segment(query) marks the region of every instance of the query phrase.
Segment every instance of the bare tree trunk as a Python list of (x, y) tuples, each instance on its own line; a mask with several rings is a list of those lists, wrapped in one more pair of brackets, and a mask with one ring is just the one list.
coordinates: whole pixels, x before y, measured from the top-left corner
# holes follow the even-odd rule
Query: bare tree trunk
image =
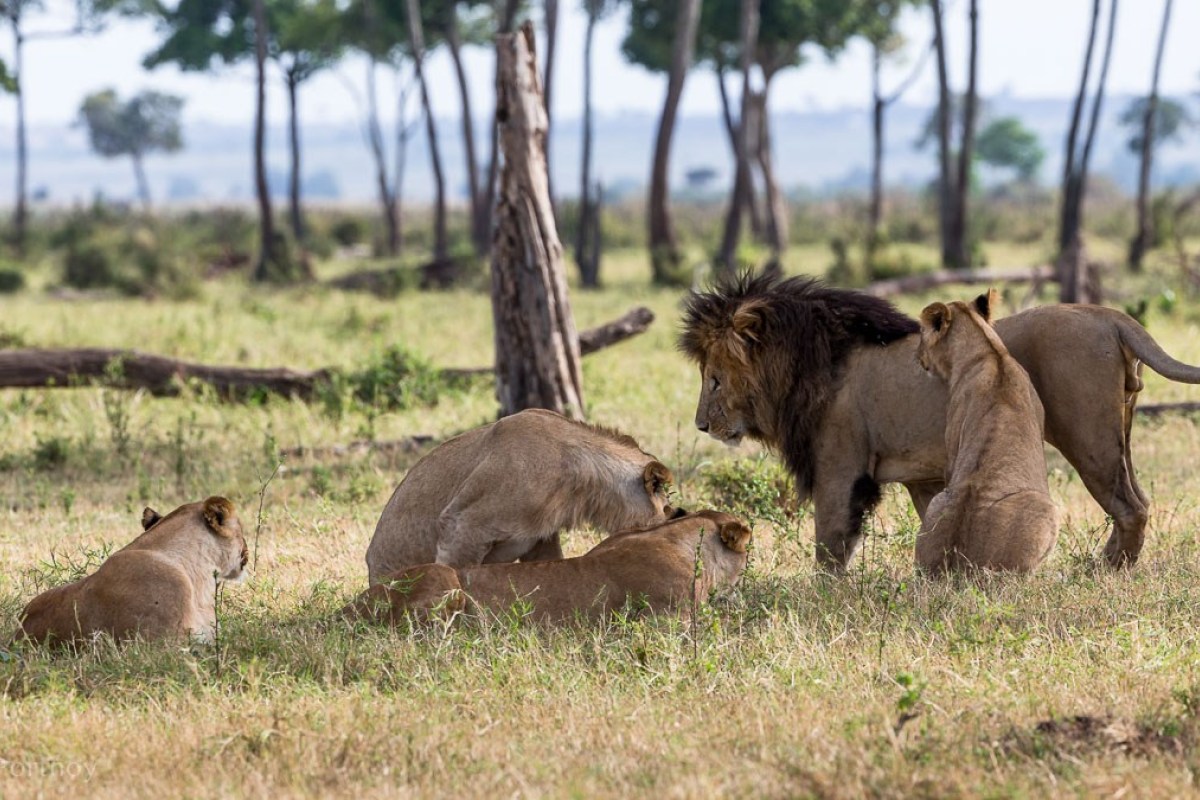
[[(732, 153), (736, 164), (738, 135), (738, 124), (733, 118), (728, 93), (725, 83), (725, 66), (718, 58), (715, 68), (715, 74), (722, 106), (722, 114)], [(745, 174), (741, 176), (744, 184), (741, 188), (749, 214), (751, 229), (756, 239), (763, 238), (765, 228), (759, 208), (752, 176)], [(735, 180), (738, 178), (735, 170)]]
[(294, 71), (288, 70), (286, 78), (289, 106), (289, 125), (291, 166), (290, 195), (289, 193), (291, 227), (297, 242), (302, 242), (304, 238), (303, 218), (301, 208), (301, 158), (298, 113), (298, 81)]
[(436, 263), (446, 261), (448, 254), (448, 244), (446, 224), (445, 184), (441, 161), (435, 121), (423, 68), (424, 54), (424, 37), (417, 0), (406, 0), (407, 17), (414, 67), (420, 89), (425, 118), (430, 159), (435, 183), (435, 237), (433, 259)]
[(1061, 233), (1070, 233), (1070, 238), (1059, 255), (1060, 285), (1059, 302), (1067, 303), (1086, 302), (1084, 291), (1090, 284), (1084, 245), (1082, 239), (1083, 215), (1090, 159), (1101, 113), (1115, 35), (1115, 25), (1118, 1), (1112, 0), (1104, 53), (1095, 96), (1092, 105), (1088, 128), (1081, 154), (1075, 166), (1073, 185), (1072, 206), (1063, 220), (1071, 225)]
[(1158, 42), (1153, 72), (1151, 89), (1146, 105), (1143, 128), (1137, 204), (1137, 232), (1131, 243), (1129, 259), (1131, 270), (1141, 272), (1143, 257), (1153, 238), (1153, 221), (1150, 214), (1149, 204), (1150, 184), (1158, 102), (1158, 88), (1167, 32), (1174, 0), (1166, 0)]
[(939, 208), (939, 222), (941, 245), (941, 260), (943, 268), (952, 268), (954, 257), (950, 233), (954, 225), (954, 189), (951, 168), (950, 138), (952, 109), (948, 79), (942, 7), (942, 0), (932, 0), (931, 7), (933, 12), (939, 93), (938, 100), (938, 120), (939, 182), (938, 186)]
[(551, 161), (553, 118), (552, 102), (554, 66), (556, 49), (559, 8), (558, 0), (544, 0), (544, 15), (546, 46), (546, 57), (544, 69), (543, 91), (547, 117), (546, 142), (547, 177), (552, 204), (555, 197)]
[(591, 263), (589, 238), (593, 232), (590, 228), (591, 206), (592, 202), (591, 171), (593, 131), (592, 108), (592, 55), (595, 24), (599, 15), (594, 7), (588, 5), (583, 58), (583, 134), (581, 168), (581, 181), (579, 201), (579, 218), (575, 246), (575, 259), (580, 271), (582, 286), (595, 289), (598, 284), (597, 271)]
[(143, 157), (141, 153), (136, 151), (131, 154), (131, 160), (133, 164), (139, 196), (145, 211), (150, 212), (152, 205), (150, 191), (144, 168)]
[(721, 245), (717, 260), (718, 270), (727, 277), (733, 275), (737, 269), (736, 254), (740, 238), (742, 214), (746, 199), (742, 190), (749, 178), (751, 149), (758, 140), (752, 122), (760, 122), (754, 117), (755, 106), (751, 84), (751, 71), (755, 63), (760, 18), (758, 0), (741, 0), (739, 20), (740, 64), (742, 75), (742, 86), (739, 134), (737, 141), (735, 177), (726, 214)]
[(873, 102), (872, 125), (872, 152), (871, 191), (868, 222), (868, 260), (873, 256), (878, 244), (882, 228), (883, 210), (883, 148), (885, 103), (881, 86), (881, 54), (879, 46), (875, 44), (872, 48), (872, 90)]
[(667, 94), (657, 130), (648, 201), (648, 235), (654, 283), (670, 283), (676, 280), (676, 272), (682, 259), (669, 211), (669, 157), (679, 104), (687, 74), (691, 66), (700, 13), (700, 0), (679, 0), (672, 49), (672, 63), (669, 75)]
[(474, 125), (467, 80), (461, 54), (461, 40), (455, 3), (447, 4), (446, 39), (454, 67), (459, 89), (462, 120), (462, 132), (470, 198), (471, 232), (472, 243), (477, 254), (482, 255), (489, 249), (488, 232), (485, 226), (486, 217), (479, 206), (485, 201), (481, 189), (473, 129)]
[(9, 11), (14, 38), (14, 74), (16, 78), (15, 98), (16, 102), (16, 146), (17, 154), (16, 177), (16, 195), (13, 222), (13, 242), (16, 252), (20, 255), (24, 254), (27, 235), (28, 206), (27, 202), (27, 172), (28, 158), (25, 105), (23, 55), (24, 37), (21, 30), (20, 13), (19, 9), (15, 8)]
[(1066, 154), (1064, 162), (1059, 232), (1059, 249), (1060, 253), (1070, 245), (1078, 228), (1077, 168), (1076, 155), (1078, 145), (1079, 127), (1081, 123), (1084, 104), (1087, 96), (1087, 86), (1096, 38), (1101, 5), (1101, 0), (1094, 0), (1090, 26), (1079, 88), (1073, 108), (1065, 146)]
[(399, 255), (403, 248), (403, 208), (402, 203), (404, 182), (407, 164), (407, 149), (412, 127), (416, 122), (410, 124), (407, 118), (409, 91), (412, 84), (402, 87), (398, 98), (396, 124), (396, 149), (394, 159), (394, 170), (390, 193), (393, 211), (392, 216), (395, 225), (396, 251), (395, 255)]
[(546, 117), (536, 60), (533, 26), (526, 22), (519, 33), (497, 36), (499, 76), (497, 98), (504, 163), (496, 212), (497, 224), (492, 256), (492, 296), (495, 325), (496, 384), (501, 417), (526, 408), (546, 408), (582, 419), (584, 413), (579, 340), (568, 300), (561, 245), (556, 231), (548, 186), (544, 146)]
[(267, 54), (267, 27), (264, 0), (254, 0), (253, 7), (255, 35), (256, 84), (256, 107), (254, 141), (254, 157), (255, 179), (260, 218), (260, 251), (254, 275), (255, 281), (268, 281), (274, 276), (274, 236), (271, 201), (265, 166), (265, 118), (266, 86), (265, 65)]
[(367, 68), (367, 103), (368, 111), (367, 134), (376, 170), (376, 185), (387, 238), (387, 254), (394, 257), (400, 253), (400, 234), (398, 212), (394, 194), (390, 191), (387, 173), (386, 156), (379, 119), (375, 78), (376, 62), (369, 56)]
[(767, 243), (771, 249), (773, 262), (778, 266), (787, 247), (789, 235), (787, 203), (774, 172), (770, 131), (768, 102), (772, 73), (767, 73), (764, 78), (764, 87), (762, 92), (753, 94), (754, 108), (753, 118), (757, 136), (755, 152), (762, 174), (767, 197), (766, 233)]
[(962, 137), (958, 154), (958, 173), (956, 183), (955, 209), (952, 217), (951, 240), (952, 267), (960, 269), (970, 268), (972, 261), (969, 225), (969, 198), (976, 122), (978, 42), (978, 17), (977, 0), (971, 0), (969, 10), (969, 61), (968, 82), (963, 107)]
[[(494, 212), (497, 183), (499, 172), (499, 123), (494, 111), (491, 120), (491, 140), (485, 201), (482, 205), (483, 212), (486, 216), (485, 228), (490, 239), (493, 235), (492, 217)], [(496, 12), (499, 18), (498, 34), (507, 34), (513, 31), (516, 17), (519, 7), (518, 0), (496, 0)], [(499, 75), (499, 65), (498, 60), (495, 66), (495, 80), (498, 87)]]

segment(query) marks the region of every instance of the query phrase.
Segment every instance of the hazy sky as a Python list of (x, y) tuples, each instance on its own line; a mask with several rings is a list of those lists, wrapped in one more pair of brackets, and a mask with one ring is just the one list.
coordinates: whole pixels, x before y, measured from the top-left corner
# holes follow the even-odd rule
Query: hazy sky
[[(26, 49), (26, 85), (29, 119), (34, 123), (66, 123), (73, 119), (84, 94), (113, 85), (124, 95), (149, 87), (186, 96), (186, 122), (246, 123), (253, 117), (253, 87), (250, 68), (227, 69), (216, 75), (186, 75), (166, 66), (146, 73), (139, 63), (159, 38), (147, 22), (116, 21), (101, 34), (92, 37), (31, 42)], [(1021, 97), (1065, 97), (1075, 92), (1091, 0), (980, 0), (980, 82), (985, 96), (1008, 92)], [(869, 95), (868, 50), (855, 42), (832, 64), (815, 51), (804, 68), (783, 73), (774, 83), (771, 102), (777, 110), (866, 106)], [(619, 49), (625, 21), (620, 13), (597, 28), (595, 102), (601, 113), (659, 110), (665, 89), (665, 78), (623, 63)], [(1121, 3), (1110, 83), (1112, 92), (1146, 93), (1164, 0), (1127, 0)], [(1200, 85), (1200, 52), (1194, 43), (1200, 30), (1200, 0), (1180, 0), (1175, 5), (1161, 82), (1163, 93), (1194, 96)], [(302, 116), (307, 122), (348, 121), (358, 118), (356, 94), (362, 91), (364, 67), (359, 59), (349, 59), (335, 71), (316, 78), (301, 91)], [(581, 63), (584, 18), (575, 0), (564, 0), (553, 110), (564, 118), (580, 114)], [(696, 71), (688, 80), (683, 102), (684, 114), (711, 114), (720, 108), (712, 72)], [(431, 60), (435, 113), (456, 118), (459, 108), (448, 57), (441, 53)], [(966, 29), (966, 0), (949, 0), (952, 81), (960, 89), (966, 81), (962, 55)], [(481, 49), (468, 53), (476, 116), (489, 113), (492, 58)], [(909, 66), (931, 35), (927, 10), (905, 17)], [(29, 20), (28, 31), (60, 27), (70, 22), (69, 1), (48, 0), (49, 11)], [(906, 101), (931, 104), (936, 92), (931, 59)], [(286, 113), (281, 81), (269, 85), (271, 120), (282, 123)], [(0, 124), (10, 125), (13, 106), (11, 100), (0, 100)], [(894, 86), (906, 73), (905, 63), (891, 67), (886, 81)], [(4, 33), (0, 54), (11, 64), (11, 37)], [(392, 81), (381, 73), (380, 92), (391, 91)], [(384, 97), (382, 108), (395, 105)]]

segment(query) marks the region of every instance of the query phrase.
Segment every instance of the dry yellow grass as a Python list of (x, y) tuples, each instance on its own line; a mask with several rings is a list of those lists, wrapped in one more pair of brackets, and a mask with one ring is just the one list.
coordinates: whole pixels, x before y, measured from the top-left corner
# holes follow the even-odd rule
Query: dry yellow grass
[[(679, 293), (648, 289), (641, 256), (613, 260), (608, 289), (573, 296), (580, 327), (601, 322), (640, 302), (660, 316), (648, 334), (586, 360), (585, 381), (591, 417), (626, 429), (676, 469), (685, 506), (725, 503), (758, 520), (751, 570), (739, 591), (713, 605), (694, 626), (621, 619), (601, 630), (544, 632), (510, 618), (416, 633), (356, 630), (326, 620), (366, 580), (363, 558), (378, 512), (417, 453), (291, 458), (268, 487), (254, 578), (225, 592), (219, 648), (101, 644), (76, 654), (18, 650), (0, 660), (0, 796), (704, 796), (1177, 796), (1196, 793), (1200, 702), (1200, 480), (1194, 468), (1200, 433), (1191, 417), (1138, 421), (1133, 452), (1154, 509), (1143, 561), (1131, 572), (1113, 574), (1097, 558), (1107, 522), (1061, 457), (1051, 456), (1051, 489), (1064, 512), (1057, 552), (1036, 576), (932, 583), (912, 576), (911, 553), (918, 522), (901, 493), (889, 489), (852, 574), (838, 581), (813, 574), (811, 518), (776, 507), (781, 472), (772, 458), (750, 447), (730, 452), (696, 433), (691, 424), (697, 377), (672, 346)], [(486, 385), (448, 393), (437, 404), (378, 415), (277, 399), (246, 405), (220, 404), (201, 392), (174, 400), (96, 389), (0, 392), (0, 608), (5, 628), (37, 588), (63, 579), (134, 536), (143, 504), (163, 509), (216, 492), (236, 500), (253, 540), (259, 489), (276, 464), (277, 449), (426, 433), (440, 437), (491, 418), (494, 404)], [(489, 299), (471, 292), (402, 295), (393, 301), (304, 290), (267, 292), (226, 282), (188, 303), (116, 301), (53, 302), (32, 294), (7, 300), (0, 328), (32, 345), (130, 345), (204, 361), (303, 367), (362, 364), (389, 344), (404, 343), (440, 366), (474, 366), (490, 361)], [(1181, 300), (1170, 316), (1155, 310), (1150, 329), (1172, 353), (1200, 363), (1196, 308)], [(1200, 390), (1151, 379), (1142, 400), (1200, 399)], [(584, 531), (568, 537), (571, 552), (584, 551), (597, 537)], [(799, 254), (809, 271), (824, 267), (822, 252)]]

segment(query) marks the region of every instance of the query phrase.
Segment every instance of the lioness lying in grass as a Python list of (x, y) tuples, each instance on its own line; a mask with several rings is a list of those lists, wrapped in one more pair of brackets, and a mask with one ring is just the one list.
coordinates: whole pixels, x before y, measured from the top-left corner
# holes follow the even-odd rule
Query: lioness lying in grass
[(70, 642), (104, 632), (119, 640), (138, 636), (149, 639), (190, 635), (201, 641), (213, 639), (216, 625), (215, 597), (217, 581), (238, 581), (243, 577), (248, 558), (242, 527), (231, 501), (214, 495), (203, 502), (183, 505), (164, 517), (147, 507), (142, 515), (143, 534), (110, 556), (94, 573), (72, 583), (52, 588), (33, 598), (21, 614), (14, 639), (27, 638), (35, 642)]
[(933, 574), (973, 567), (1026, 572), (1038, 567), (1054, 546), (1057, 531), (1056, 512), (1049, 493), (1043, 445), (1043, 408), (1026, 372), (1010, 355), (990, 324), (990, 312), (998, 300), (994, 289), (970, 303), (932, 304), (922, 312), (918, 357), (923, 367), (947, 382), (949, 390), (945, 435), (947, 454), (946, 488), (930, 502), (916, 545), (916, 564)]
[(364, 619), (393, 625), (408, 615), (421, 619), (433, 613), (471, 609), (502, 613), (514, 607), (529, 609), (529, 618), (541, 622), (565, 622), (577, 619), (595, 621), (630, 604), (657, 614), (688, 613), (693, 604), (704, 601), (713, 589), (734, 585), (745, 568), (751, 529), (731, 514), (705, 510), (648, 528), (616, 533), (582, 556), (556, 561), (454, 567), (428, 563), (395, 572), (363, 593), (341, 613), (348, 620)]

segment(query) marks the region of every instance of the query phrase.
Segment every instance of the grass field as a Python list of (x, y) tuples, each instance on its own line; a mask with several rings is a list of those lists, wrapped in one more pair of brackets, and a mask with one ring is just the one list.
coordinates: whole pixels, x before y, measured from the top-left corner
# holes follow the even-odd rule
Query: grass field
[[(1199, 428), (1191, 417), (1142, 418), (1134, 429), (1134, 457), (1153, 504), (1146, 549), (1136, 569), (1113, 574), (1098, 557), (1108, 524), (1064, 460), (1051, 453), (1051, 489), (1063, 513), (1058, 547), (1036, 576), (931, 582), (914, 576), (910, 562), (918, 521), (903, 495), (889, 488), (850, 575), (832, 580), (812, 570), (812, 518), (787, 502), (786, 479), (774, 458), (754, 447), (726, 450), (692, 428), (697, 374), (673, 348), (680, 293), (649, 288), (643, 255), (611, 257), (606, 290), (572, 295), (578, 327), (596, 325), (643, 303), (659, 316), (649, 333), (584, 360), (589, 418), (625, 429), (675, 469), (682, 505), (726, 507), (755, 520), (750, 570), (738, 590), (706, 609), (694, 625), (618, 619), (602, 629), (546, 632), (510, 617), (412, 633), (355, 631), (325, 620), (366, 582), (363, 556), (380, 509), (421, 450), (280, 456), (281, 450), (428, 434), (438, 439), (493, 418), (496, 408), (487, 382), (444, 390), (437, 402), (383, 411), (341, 395), (308, 404), (275, 398), (247, 404), (221, 403), (202, 390), (166, 400), (107, 388), (0, 392), (0, 617), (6, 630), (33, 593), (82, 573), (134, 537), (144, 504), (165, 512), (179, 504), (223, 493), (238, 503), (255, 555), (252, 579), (223, 593), (218, 647), (99, 644), (76, 653), (0, 652), (0, 796), (706, 796), (1176, 796), (1200, 793), (1200, 521)], [(263, 291), (226, 277), (186, 303), (119, 299), (52, 300), (38, 290), (3, 299), (0, 338), (10, 346), (130, 346), (204, 362), (358, 369), (397, 343), (441, 367), (487, 365), (491, 358), (490, 303), (482, 292), (406, 293), (393, 300), (307, 289)], [(1135, 286), (1116, 285), (1126, 299), (1150, 298), (1149, 329), (1173, 355), (1200, 364), (1200, 305), (1160, 294), (1169, 277), (1152, 275)], [(1149, 377), (1142, 402), (1200, 399), (1200, 390)], [(997, 267), (1030, 263), (1037, 254), (1008, 246), (989, 255)], [(825, 267), (825, 251), (799, 250), (791, 263), (815, 271)], [(585, 530), (566, 537), (570, 554), (586, 551), (598, 536)], [(900, 305), (915, 313), (927, 298), (906, 298)]]

